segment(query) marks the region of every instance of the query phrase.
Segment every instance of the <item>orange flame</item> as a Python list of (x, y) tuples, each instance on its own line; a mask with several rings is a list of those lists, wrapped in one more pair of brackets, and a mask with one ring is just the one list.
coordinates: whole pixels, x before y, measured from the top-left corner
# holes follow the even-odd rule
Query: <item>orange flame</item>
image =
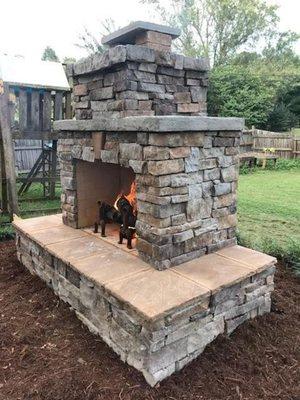
[(125, 195), (123, 194), (125, 193), (121, 193), (118, 195), (114, 204), (114, 206), (117, 210), (117, 206), (116, 205), (118, 200), (123, 196), (127, 199), (133, 208), (134, 215), (135, 214), (137, 213), (137, 209), (136, 190), (136, 184), (134, 180), (131, 185), (129, 194)]

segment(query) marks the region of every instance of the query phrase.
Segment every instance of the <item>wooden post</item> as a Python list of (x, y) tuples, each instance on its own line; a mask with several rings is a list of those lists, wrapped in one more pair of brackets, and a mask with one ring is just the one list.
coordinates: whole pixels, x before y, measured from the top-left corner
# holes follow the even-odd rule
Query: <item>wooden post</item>
[[(0, 183), (1, 181), (0, 189), (1, 209), (3, 213), (7, 213), (8, 209), (8, 203), (7, 188), (7, 184), (5, 167), (4, 156), (4, 152), (2, 138), (0, 140)], [(1, 135), (1, 128), (0, 130), (0, 137)]]
[[(50, 185), (50, 198), (53, 199), (55, 198), (55, 180), (57, 169), (57, 140), (53, 140), (52, 142), (51, 163), (51, 167), (50, 178), (51, 176)], [(63, 96), (62, 92), (56, 92), (55, 96), (54, 105), (54, 120), (57, 120), (62, 119), (63, 103)]]
[(19, 210), (17, 196), (16, 184), (15, 161), (13, 143), (11, 134), (10, 123), (9, 95), (9, 88), (8, 84), (4, 84), (4, 90), (2, 94), (0, 94), (0, 123), (3, 145), (6, 176), (7, 177), (8, 191), (9, 209), (11, 216), (14, 212), (14, 214), (19, 214)]

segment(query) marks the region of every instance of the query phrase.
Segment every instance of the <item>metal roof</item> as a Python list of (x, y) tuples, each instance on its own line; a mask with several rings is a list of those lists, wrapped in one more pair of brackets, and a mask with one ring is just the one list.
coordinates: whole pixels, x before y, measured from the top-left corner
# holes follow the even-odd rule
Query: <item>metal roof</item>
[(26, 87), (42, 89), (48, 89), (66, 91), (71, 90), (62, 64), (57, 62), (43, 61), (27, 59), (22, 57), (13, 57), (5, 55), (0, 55), (0, 73), (2, 80), (12, 86)]

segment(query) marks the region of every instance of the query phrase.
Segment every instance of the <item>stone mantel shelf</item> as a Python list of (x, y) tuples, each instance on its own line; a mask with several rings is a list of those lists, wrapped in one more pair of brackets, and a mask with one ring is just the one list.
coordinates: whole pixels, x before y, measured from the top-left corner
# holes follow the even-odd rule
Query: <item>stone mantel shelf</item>
[(124, 132), (167, 132), (196, 132), (203, 131), (207, 132), (222, 131), (241, 131), (244, 127), (244, 119), (240, 118), (204, 117), (206, 116), (152, 116), (150, 117), (138, 116), (133, 117), (117, 118), (103, 118), (91, 120), (60, 120), (54, 122), (54, 131), (84, 131), (91, 132), (95, 131), (106, 132), (113, 132), (117, 131)]

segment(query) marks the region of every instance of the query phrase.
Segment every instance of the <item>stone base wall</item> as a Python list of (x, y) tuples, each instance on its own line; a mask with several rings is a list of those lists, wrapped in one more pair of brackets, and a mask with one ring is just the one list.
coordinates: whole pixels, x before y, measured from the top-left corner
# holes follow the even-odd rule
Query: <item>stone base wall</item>
[(273, 266), (233, 286), (225, 288), (211, 295), (209, 307), (205, 309), (196, 303), (175, 310), (157, 320), (145, 320), (126, 304), (121, 302), (92, 281), (88, 280), (74, 269), (53, 256), (23, 234), (17, 231), (16, 240), (19, 261), (32, 273), (39, 276), (64, 301), (68, 303), (91, 332), (97, 334), (119, 355), (122, 360), (142, 372), (147, 382), (152, 386), (180, 369), (201, 354), (207, 345), (222, 333), (230, 334), (242, 323), (247, 320), (270, 311), (273, 282), (275, 267)]
[(120, 45), (108, 50), (102, 55), (96, 54), (69, 67), (68, 73), (72, 77), (74, 85), (75, 119), (95, 119), (103, 117), (109, 117), (116, 118), (141, 115), (147, 116), (160, 115), (206, 115), (206, 105), (209, 63), (206, 58), (194, 59), (166, 51), (158, 51), (144, 46), (134, 45)]
[(163, 133), (129, 132), (117, 133), (107, 132), (104, 148), (97, 156), (94, 151), (92, 133), (67, 133), (65, 139), (60, 141), (58, 150), (61, 164), (62, 206), (64, 223), (73, 227), (77, 227), (78, 214), (76, 172), (76, 159), (94, 162), (97, 157), (104, 163), (116, 164), (132, 168), (136, 175), (137, 193), (138, 219), (136, 224), (138, 236), (137, 248), (141, 257), (157, 269), (163, 269), (176, 265), (236, 243), (236, 194), (238, 174), (238, 156), (240, 136), (240, 131), (204, 131), (198, 132)]

